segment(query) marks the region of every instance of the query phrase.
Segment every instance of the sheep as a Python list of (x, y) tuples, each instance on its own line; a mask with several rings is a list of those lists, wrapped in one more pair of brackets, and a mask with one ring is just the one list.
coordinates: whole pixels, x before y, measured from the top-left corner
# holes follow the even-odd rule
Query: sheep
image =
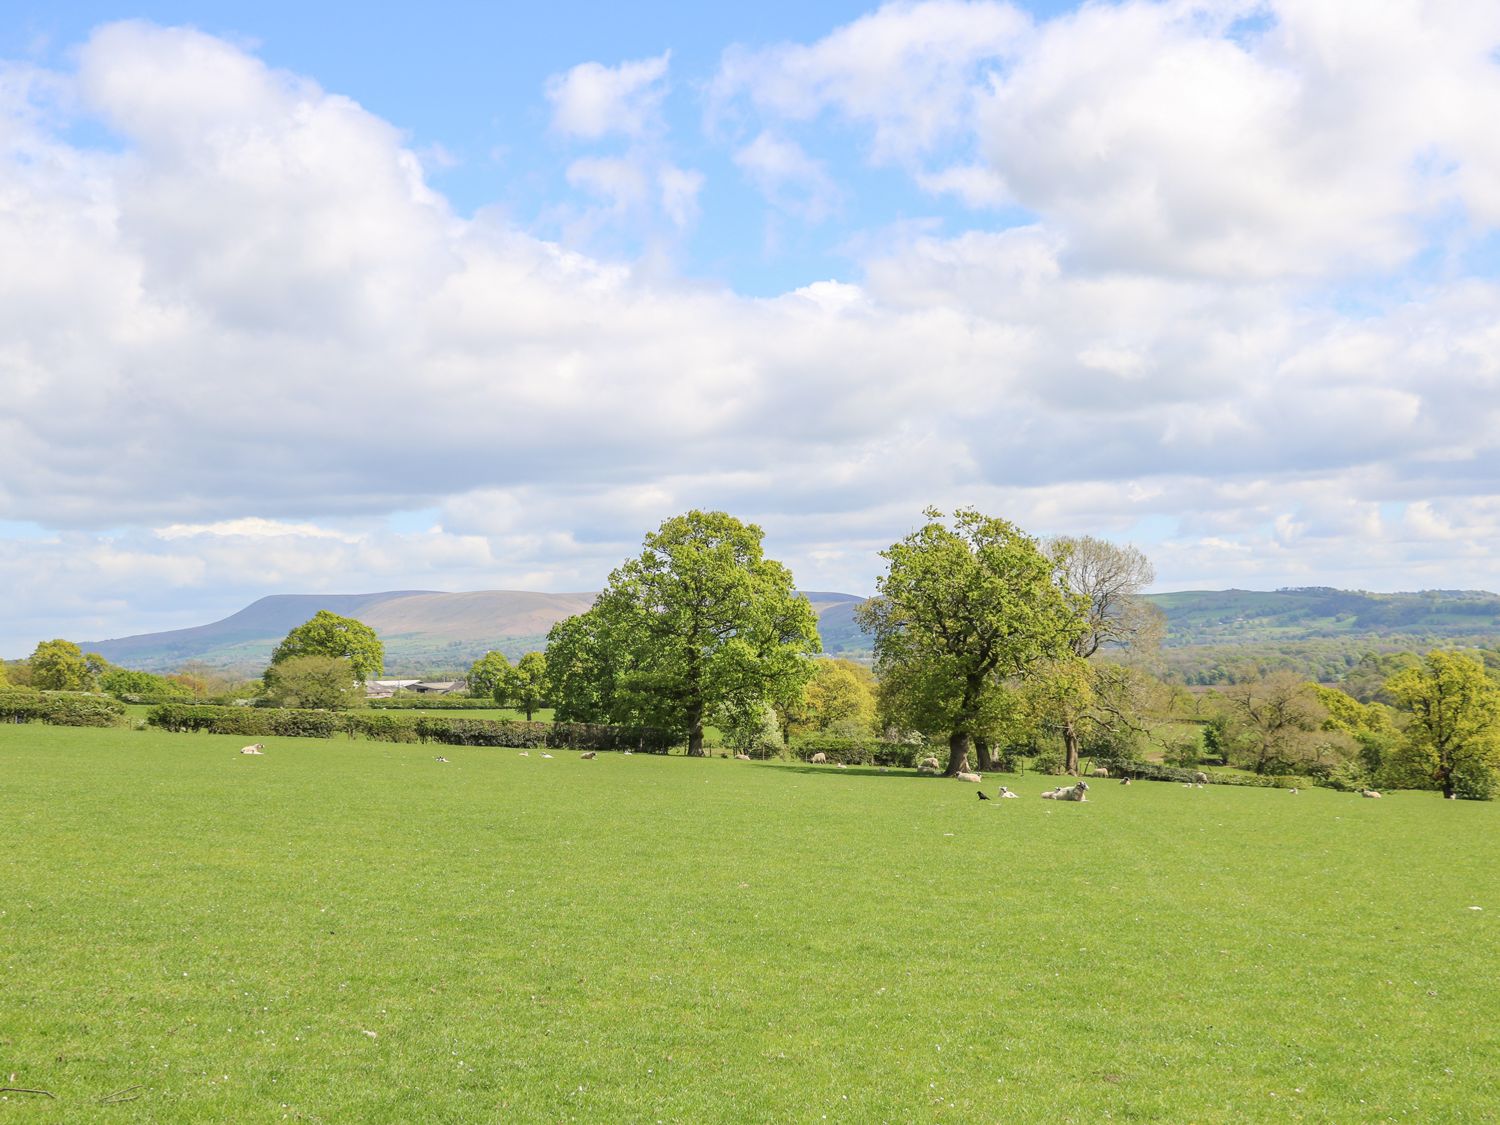
[(238, 752), (243, 755), (262, 755), (264, 750), (264, 745), (260, 743), (256, 743), (244, 747)]
[(822, 752), (816, 752), (809, 760), (811, 764), (826, 764), (827, 760), (826, 754)]
[(1195, 783), (1205, 784), (1209, 782), (1209, 776), (1205, 773), (1201, 771), (1195, 771), (1193, 779)]
[(1132, 783), (1132, 779), (1130, 777), (1122, 778), (1120, 784), (1123, 786), (1127, 786)]
[(843, 762), (835, 763), (836, 768), (841, 769), (847, 769), (847, 765)]
[(982, 775), (973, 772), (961, 771), (955, 775), (957, 780), (978, 784), (983, 782)]
[(521, 750), (518, 755), (522, 757), (529, 757), (529, 751), (525, 750)]
[(1071, 787), (1060, 787), (1042, 794), (1042, 799), (1083, 802), (1087, 800), (1086, 793), (1089, 787), (1084, 780)]
[(937, 757), (929, 756), (922, 759), (919, 763), (917, 768), (921, 771), (936, 772), (940, 767)]
[(1003, 799), (1011, 799), (1009, 798), (1019, 799), (1020, 795), (1011, 791), (1005, 786), (1001, 786), (998, 796)]
[(436, 762), (441, 763), (448, 763), (449, 761), (446, 757), (442, 756), (437, 756), (435, 759)]
[(540, 756), (544, 759), (552, 759), (553, 755), (546, 753), (542, 753)]
[(1090, 776), (1096, 778), (1107, 778), (1111, 775), (1106, 767), (1097, 767), (1091, 772)]
[(1299, 792), (1299, 788), (1294, 787), (1289, 790), (1290, 793), (1295, 795)]
[(746, 761), (752, 760), (748, 754), (741, 752), (734, 755), (735, 760)]
[(589, 750), (580, 755), (580, 760), (589, 760), (597, 758), (597, 751), (593, 750)]
[(1381, 795), (1379, 792), (1368, 789), (1360, 790), (1360, 797), (1372, 799), (1380, 799)]

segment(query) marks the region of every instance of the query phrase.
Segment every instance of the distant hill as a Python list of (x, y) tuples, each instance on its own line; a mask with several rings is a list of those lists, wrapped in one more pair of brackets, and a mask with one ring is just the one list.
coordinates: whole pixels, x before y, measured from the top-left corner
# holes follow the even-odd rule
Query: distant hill
[[(256, 674), (265, 667), (275, 643), (321, 608), (359, 619), (374, 628), (386, 645), (386, 670), (392, 674), (461, 671), (491, 648), (513, 658), (544, 646), (547, 632), (555, 622), (591, 607), (595, 593), (390, 591), (367, 595), (271, 595), (220, 621), (192, 628), (89, 643), (82, 646), (126, 667), (158, 671), (175, 669), (190, 661)], [(1326, 655), (1399, 643), (1409, 646), (1446, 639), (1500, 640), (1500, 596), (1480, 590), (1379, 594), (1314, 587), (1271, 591), (1188, 591), (1148, 596), (1167, 615), (1167, 649), (1253, 650), (1270, 652), (1290, 646), (1313, 645)], [(865, 598), (846, 593), (809, 591), (825, 653), (862, 659), (871, 656), (871, 639), (858, 628), (853, 611)], [(1179, 667), (1194, 657), (1179, 651), (1170, 663)]]
[[(487, 651), (498, 650), (513, 658), (544, 647), (547, 632), (558, 621), (589, 609), (596, 596), (593, 592), (551, 594), (520, 591), (449, 593), (430, 591), (395, 591), (379, 593), (342, 595), (272, 595), (259, 600), (223, 620), (191, 628), (85, 643), (80, 646), (122, 666), (151, 671), (170, 671), (192, 661), (257, 675), (266, 665), (275, 646), (291, 630), (323, 609), (358, 619), (376, 630), (386, 647), (386, 672), (423, 674), (465, 669)], [(853, 608), (864, 600), (861, 596), (830, 592), (806, 593), (817, 612), (826, 650), (836, 653), (868, 651), (870, 645), (853, 620)]]

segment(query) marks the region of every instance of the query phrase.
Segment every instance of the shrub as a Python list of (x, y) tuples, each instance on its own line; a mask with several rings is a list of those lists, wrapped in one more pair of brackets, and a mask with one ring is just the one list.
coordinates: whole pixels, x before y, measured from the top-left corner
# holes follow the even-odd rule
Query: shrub
[(1462, 799), (1490, 801), (1494, 799), (1500, 788), (1500, 777), (1493, 768), (1483, 761), (1469, 759), (1455, 765), (1451, 778), (1455, 795)]
[(401, 743), (413, 743), (419, 741), (416, 725), (417, 719), (411, 716), (359, 713), (350, 713), (344, 717), (344, 728), (351, 737), (361, 737), (366, 739)]
[(0, 719), (15, 722), (38, 721), (53, 725), (92, 727), (114, 726), (122, 720), (126, 712), (124, 705), (112, 699), (87, 693), (57, 692), (40, 692), (28, 689), (9, 688), (0, 690)]
[(483, 699), (446, 696), (428, 696), (414, 693), (412, 694), (399, 694), (386, 698), (369, 699), (368, 706), (373, 709), (392, 710), (422, 709), (427, 710), (494, 710), (497, 706), (493, 699)]
[(909, 743), (895, 742), (872, 738), (841, 738), (828, 735), (813, 734), (795, 739), (789, 751), (794, 759), (806, 761), (818, 753), (823, 753), (829, 762), (851, 765), (873, 765), (904, 768), (914, 768), (918, 760), (927, 754), (925, 747)]

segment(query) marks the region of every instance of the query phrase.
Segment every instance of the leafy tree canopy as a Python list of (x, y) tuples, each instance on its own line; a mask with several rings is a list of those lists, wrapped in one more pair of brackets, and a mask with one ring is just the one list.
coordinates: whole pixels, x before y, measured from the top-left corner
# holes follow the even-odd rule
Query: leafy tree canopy
[(308, 621), (292, 630), (272, 654), (272, 664), (277, 665), (293, 657), (308, 656), (322, 656), (348, 659), (357, 680), (363, 682), (379, 675), (383, 666), (383, 645), (373, 629), (357, 620), (338, 615), (326, 610), (320, 610)]
[(353, 662), (347, 658), (313, 654), (289, 657), (271, 665), (265, 673), (264, 695), (279, 706), (339, 710), (360, 707), (366, 705), (366, 693), (356, 678)]
[(1494, 791), (1492, 774), (1500, 765), (1500, 690), (1478, 659), (1463, 653), (1436, 650), (1428, 653), (1418, 666), (1399, 672), (1386, 683), (1386, 690), (1412, 718), (1407, 728), (1407, 755), (1426, 770), (1447, 796), (1459, 795), (1460, 784), (1472, 779), (1463, 796), (1485, 796)]
[(807, 600), (795, 593), (789, 570), (763, 555), (762, 530), (723, 513), (694, 510), (670, 519), (646, 536), (641, 554), (617, 567), (591, 611), (553, 630), (547, 665), (554, 670), (559, 717), (586, 714), (612, 721), (660, 727), (687, 735), (690, 754), (702, 755), (704, 725), (716, 716), (730, 722), (766, 702), (783, 705), (798, 698), (811, 671), (806, 656), (819, 648), (815, 614)]
[(491, 651), (472, 664), (467, 676), (469, 694), (475, 698), (494, 698), (497, 689), (511, 669), (510, 661), (501, 652)]
[(515, 667), (507, 669), (492, 690), (494, 699), (503, 706), (511, 706), (523, 711), (529, 723), (536, 711), (545, 705), (547, 696), (547, 659), (541, 652), (531, 652), (523, 655)]
[(39, 642), (30, 658), (31, 686), (40, 690), (85, 691), (93, 687), (93, 669), (77, 644), (62, 639)]

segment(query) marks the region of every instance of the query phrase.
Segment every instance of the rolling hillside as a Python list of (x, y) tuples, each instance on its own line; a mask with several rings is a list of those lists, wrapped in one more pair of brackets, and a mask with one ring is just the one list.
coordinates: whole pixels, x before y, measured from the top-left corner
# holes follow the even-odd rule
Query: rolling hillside
[[(421, 674), (461, 670), (491, 648), (514, 658), (544, 646), (547, 631), (558, 620), (589, 609), (594, 593), (394, 591), (359, 595), (277, 595), (263, 598), (225, 619), (198, 627), (83, 644), (119, 665), (148, 670), (173, 670), (190, 661), (256, 674), (265, 667), (275, 643), (321, 608), (360, 619), (375, 629), (386, 645), (387, 672)], [(1500, 639), (1500, 595), (1476, 591), (1427, 591), (1416, 593), (1377, 594), (1321, 588), (1270, 591), (1192, 591), (1151, 595), (1149, 599), (1166, 613), (1168, 650), (1198, 648), (1220, 660), (1224, 652), (1285, 649), (1291, 646), (1334, 646), (1341, 652), (1399, 644), (1408, 647), (1446, 639)], [(853, 619), (860, 595), (814, 591), (806, 593), (817, 612), (825, 653), (868, 659), (871, 643)], [(1171, 664), (1195, 658), (1178, 650)]]

